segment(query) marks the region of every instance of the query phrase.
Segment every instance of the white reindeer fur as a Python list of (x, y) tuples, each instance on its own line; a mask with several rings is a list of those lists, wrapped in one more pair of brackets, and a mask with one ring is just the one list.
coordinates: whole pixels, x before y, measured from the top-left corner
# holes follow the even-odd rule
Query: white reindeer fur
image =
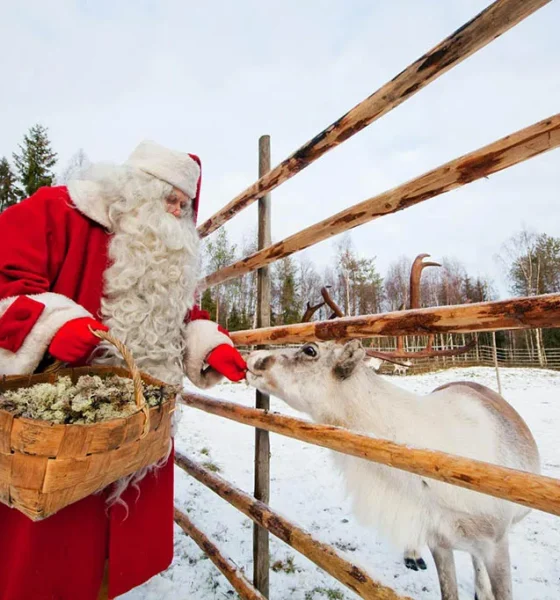
[[(455, 386), (421, 396), (397, 387), (378, 375), (360, 359), (347, 379), (336, 378), (333, 368), (350, 350), (364, 355), (360, 343), (356, 340), (344, 346), (333, 343), (313, 345), (319, 352), (319, 358), (310, 359), (297, 350), (256, 351), (248, 359), (248, 382), (263, 391), (278, 396), (294, 408), (310, 415), (315, 421), (341, 426), (373, 436), (416, 447), (433, 449), (509, 467), (535, 472), (539, 470), (538, 452), (531, 440), (521, 439), (515, 426), (502, 414), (492, 409), (468, 386)], [(443, 545), (477, 554), (477, 548), (487, 540), (501, 540), (511, 525), (524, 517), (530, 511), (519, 505), (399, 470), (334, 452), (335, 463), (341, 468), (357, 516), (364, 524), (372, 525), (397, 546), (405, 550), (418, 550), (427, 544), (431, 548)], [(493, 597), (479, 592), (480, 599)]]

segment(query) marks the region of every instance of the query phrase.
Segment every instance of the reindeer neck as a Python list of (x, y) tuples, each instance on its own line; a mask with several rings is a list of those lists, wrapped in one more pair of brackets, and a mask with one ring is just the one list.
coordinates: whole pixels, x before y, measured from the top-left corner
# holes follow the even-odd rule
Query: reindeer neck
[(352, 379), (340, 387), (341, 396), (333, 407), (325, 407), (325, 413), (319, 416), (321, 421), (359, 431), (367, 432), (371, 435), (391, 439), (395, 437), (402, 425), (417, 417), (422, 417), (418, 413), (418, 395), (405, 390), (364, 368), (353, 375)]

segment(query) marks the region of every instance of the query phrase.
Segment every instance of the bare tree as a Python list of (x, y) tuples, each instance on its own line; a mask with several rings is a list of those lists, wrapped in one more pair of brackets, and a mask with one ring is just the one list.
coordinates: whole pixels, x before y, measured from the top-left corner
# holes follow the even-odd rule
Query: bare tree
[(91, 165), (91, 162), (85, 153), (83, 149), (80, 148), (77, 152), (72, 155), (63, 171), (56, 178), (56, 185), (66, 185), (72, 178)]
[[(525, 228), (508, 238), (502, 246), (500, 252), (496, 257), (497, 261), (503, 266), (508, 278), (511, 292), (516, 295), (530, 296), (545, 293), (542, 274), (545, 270), (545, 262), (543, 252), (539, 252), (539, 236), (534, 232)], [(536, 348), (538, 358), (541, 365), (546, 364), (546, 355), (544, 349), (542, 329), (536, 329), (527, 334), (527, 346), (532, 351)]]
[[(222, 227), (216, 234), (207, 238), (203, 247), (203, 264), (207, 273), (212, 273), (232, 263), (235, 259), (237, 255), (237, 247), (229, 241), (226, 227)], [(212, 295), (216, 308), (216, 321), (228, 328), (229, 311), (235, 292), (236, 285), (226, 283), (216, 286), (212, 291)]]
[(409, 296), (409, 286), (410, 272), (412, 261), (409, 257), (401, 256), (390, 264), (384, 282), (385, 297), (388, 311), (405, 309), (404, 308), (408, 307), (410, 299)]

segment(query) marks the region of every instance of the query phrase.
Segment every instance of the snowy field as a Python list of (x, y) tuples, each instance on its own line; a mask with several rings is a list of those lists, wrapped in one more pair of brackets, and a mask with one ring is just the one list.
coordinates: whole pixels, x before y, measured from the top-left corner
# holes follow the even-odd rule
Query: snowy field
[[(361, 528), (351, 514), (338, 473), (333, 469), (329, 450), (271, 434), (271, 506), (312, 533), (319, 539), (336, 547), (350, 560), (363, 566), (375, 578), (392, 587), (399, 593), (420, 600), (440, 600), (435, 568), (427, 550), (424, 554), (429, 570), (414, 573), (405, 568), (400, 554), (378, 538), (375, 531)], [(252, 492), (254, 429), (183, 406), (177, 448), (198, 460), (219, 470), (220, 474), (244, 490)], [(512, 566), (515, 598), (525, 600), (558, 600), (560, 596), (560, 518), (533, 510), (528, 517), (514, 528), (511, 535)], [(543, 474), (560, 478), (560, 373), (542, 370), (502, 369), (501, 376), (504, 396), (526, 420), (538, 443), (541, 455)], [(196, 600), (236, 598), (235, 592), (200, 549), (176, 526), (175, 559), (169, 570), (121, 598), (127, 600)], [(178, 468), (176, 474), (176, 502), (250, 577), (252, 557), (252, 522)], [(294, 550), (272, 537), (270, 600), (348, 600), (357, 597)], [(495, 372), (490, 368), (468, 368), (417, 376), (388, 378), (399, 385), (419, 393), (426, 393), (441, 384), (459, 379), (475, 381), (496, 389)], [(252, 406), (255, 391), (244, 384), (224, 384), (210, 391), (213, 396)], [(474, 600), (471, 559), (463, 553), (456, 553), (456, 558), (461, 600)], [(272, 397), (272, 409), (289, 415), (302, 416)]]

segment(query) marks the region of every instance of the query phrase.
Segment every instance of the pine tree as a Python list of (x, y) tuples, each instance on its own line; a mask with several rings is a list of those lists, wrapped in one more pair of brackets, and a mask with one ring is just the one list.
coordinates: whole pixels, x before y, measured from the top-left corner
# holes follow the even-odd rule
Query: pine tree
[[(412, 261), (409, 257), (401, 256), (391, 263), (388, 268), (384, 283), (384, 290), (386, 301), (386, 308), (388, 311), (401, 310), (409, 307), (410, 300), (409, 295), (409, 283)], [(424, 303), (429, 306), (433, 306), (436, 302), (434, 298), (430, 298)]]
[(356, 264), (357, 268), (353, 278), (353, 298), (354, 314), (372, 314), (380, 312), (382, 303), (384, 298), (383, 279), (377, 271), (374, 258), (359, 258)]
[(216, 319), (216, 302), (213, 300), (211, 290), (209, 287), (203, 293), (201, 300), (201, 308), (206, 311), (210, 314), (210, 318), (215, 321)]
[(275, 271), (276, 279), (276, 291), (278, 311), (276, 318), (280, 320), (282, 324), (291, 324), (299, 322), (301, 315), (301, 302), (299, 296), (299, 285), (295, 263), (290, 256), (278, 261)]
[(37, 124), (29, 129), (28, 133), (24, 137), (24, 144), (19, 146), (20, 150), (20, 154), (14, 153), (13, 156), (15, 163), (19, 182), (21, 187), (18, 191), (20, 198), (29, 197), (41, 187), (53, 185), (54, 176), (52, 169), (56, 163), (57, 154), (52, 150), (50, 141), (47, 134), (47, 129), (41, 125)]
[(228, 327), (229, 331), (238, 331), (244, 328), (243, 325), (243, 315), (239, 312), (235, 303), (234, 303), (230, 312), (228, 322)]
[(15, 176), (7, 159), (4, 156), (0, 161), (0, 212), (1, 212), (8, 207), (16, 203), (18, 199)]

